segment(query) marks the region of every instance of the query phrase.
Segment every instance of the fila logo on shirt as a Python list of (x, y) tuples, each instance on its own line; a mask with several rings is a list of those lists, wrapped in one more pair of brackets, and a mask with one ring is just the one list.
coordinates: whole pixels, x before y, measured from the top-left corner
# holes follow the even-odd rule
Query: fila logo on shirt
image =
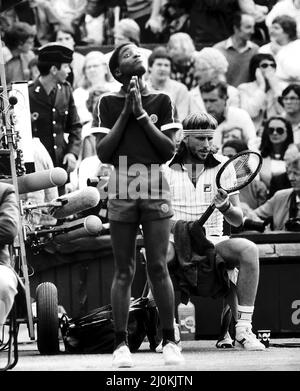
[(205, 193), (210, 192), (212, 191), (211, 186), (211, 184), (204, 184), (203, 186), (203, 190)]

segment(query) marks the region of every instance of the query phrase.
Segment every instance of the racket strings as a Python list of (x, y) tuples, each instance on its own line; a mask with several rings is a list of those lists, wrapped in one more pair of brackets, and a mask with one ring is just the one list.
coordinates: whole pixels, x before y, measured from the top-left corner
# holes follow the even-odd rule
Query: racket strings
[(235, 159), (238, 160), (233, 164), (236, 172), (237, 181), (243, 181), (243, 182), (249, 178), (253, 173), (253, 172), (250, 167), (249, 162), (249, 155), (242, 155), (239, 159)]
[(234, 191), (238, 187), (246, 182), (250, 180), (257, 170), (259, 163), (259, 159), (257, 155), (251, 154), (245, 154), (239, 156), (235, 159), (225, 169), (220, 177), (220, 184), (222, 188), (226, 189), (227, 192)]

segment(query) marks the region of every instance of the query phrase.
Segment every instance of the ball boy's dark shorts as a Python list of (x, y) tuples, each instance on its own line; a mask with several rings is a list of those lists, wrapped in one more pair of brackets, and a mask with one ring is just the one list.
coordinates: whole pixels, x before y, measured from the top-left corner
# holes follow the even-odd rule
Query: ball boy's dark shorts
[(109, 183), (108, 202), (108, 219), (113, 221), (128, 222), (132, 223), (139, 222), (163, 219), (172, 217), (173, 213), (171, 205), (169, 187), (163, 173), (159, 170), (140, 176), (136, 174), (130, 174), (116, 170), (114, 174), (110, 177)]

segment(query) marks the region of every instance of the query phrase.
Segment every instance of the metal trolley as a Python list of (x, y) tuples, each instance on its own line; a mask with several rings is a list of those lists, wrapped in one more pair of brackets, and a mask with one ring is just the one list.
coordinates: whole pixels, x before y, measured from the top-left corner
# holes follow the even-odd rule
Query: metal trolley
[[(3, 327), (2, 339), (5, 334), (5, 341), (0, 342), (0, 351), (8, 350), (8, 356), (6, 365), (0, 371), (11, 369), (18, 363), (18, 343), (17, 341), (19, 328), (20, 323), (26, 323), (28, 330), (30, 339), (35, 340), (35, 333), (34, 324), (37, 323), (37, 345), (38, 349), (41, 354), (56, 354), (59, 350), (59, 337), (58, 300), (57, 290), (54, 284), (48, 282), (44, 282), (39, 285), (36, 290), (36, 300), (37, 314), (33, 315), (28, 271), (25, 246), (27, 234), (24, 225), (24, 212), (21, 200), (19, 203), (19, 227), (18, 234), (13, 245), (10, 246), (11, 264), (19, 279), (18, 292), (15, 298), (14, 304), (6, 323)], [(0, 39), (0, 71), (2, 90), (0, 96), (0, 157), (6, 156), (10, 170), (9, 180), (14, 186), (17, 199), (20, 200), (17, 177), (25, 173), (25, 171), (22, 167), (22, 152), (18, 147), (18, 140), (19, 136), (14, 128), (13, 108), (14, 102), (8, 97), (6, 83), (2, 50), (2, 45)], [(5, 327), (8, 327), (8, 333), (5, 333)]]

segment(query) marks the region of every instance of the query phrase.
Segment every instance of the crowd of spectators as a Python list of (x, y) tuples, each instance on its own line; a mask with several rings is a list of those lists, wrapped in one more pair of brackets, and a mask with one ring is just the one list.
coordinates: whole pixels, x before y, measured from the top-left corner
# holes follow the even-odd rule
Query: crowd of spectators
[[(82, 144), (76, 168), (71, 174), (67, 190), (75, 190), (86, 185), (86, 174), (95, 170), (89, 167), (84, 160), (92, 157), (91, 164), (100, 163), (96, 158), (94, 133), (98, 123), (94, 113), (95, 103), (104, 93), (118, 90), (120, 85), (109, 72), (108, 63), (114, 47), (129, 41), (139, 46), (148, 66), (146, 79), (151, 89), (163, 91), (171, 96), (180, 123), (190, 113), (202, 111), (213, 115), (218, 121), (214, 142), (220, 152), (228, 156), (247, 148), (259, 151), (264, 159), (260, 175), (247, 194), (242, 194), (245, 212), (259, 208), (259, 219), (266, 215), (261, 206), (283, 187), (292, 187), (286, 172), (288, 163), (287, 152), (292, 148), (296, 156), (300, 151), (300, 0), (257, 1), (246, 0), (126, 0), (105, 1), (95, 0), (27, 0), (1, 13), (0, 24), (7, 85), (14, 81), (27, 81), (31, 83), (39, 76), (36, 55), (39, 48), (46, 43), (55, 42), (65, 45), (74, 51), (68, 76), (82, 128)], [(85, 167), (84, 180), (77, 180), (83, 163)], [(275, 185), (277, 177), (281, 178), (279, 188)]]

